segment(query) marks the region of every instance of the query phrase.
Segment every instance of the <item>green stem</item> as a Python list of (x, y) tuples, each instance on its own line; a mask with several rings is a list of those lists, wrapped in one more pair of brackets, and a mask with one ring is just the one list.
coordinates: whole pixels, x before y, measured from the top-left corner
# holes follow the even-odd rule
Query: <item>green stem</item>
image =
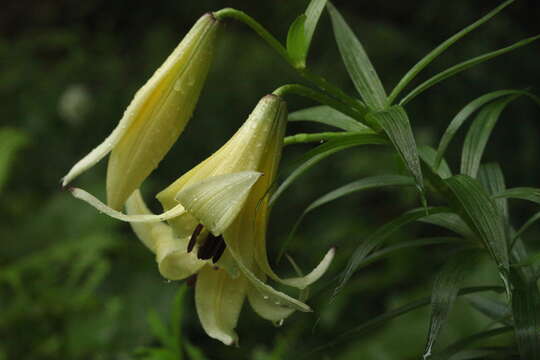
[(225, 8), (220, 10), (213, 13), (214, 17), (221, 20), (221, 19), (230, 18), (240, 21), (247, 25), (259, 35), (264, 40), (289, 64), (294, 67), (294, 63), (288, 54), (286, 48), (268, 31), (259, 23), (253, 18), (242, 11), (232, 8)]
[(284, 146), (288, 145), (306, 143), (310, 143), (315, 142), (320, 143), (328, 141), (333, 139), (343, 137), (344, 135), (348, 135), (352, 134), (348, 132), (344, 132), (332, 132), (310, 133), (303, 133), (297, 134), (290, 136), (284, 137)]
[(364, 116), (364, 114), (323, 93), (303, 85), (297, 84), (286, 84), (273, 91), (273, 94), (279, 96), (283, 96), (287, 94), (293, 94), (309, 98), (322, 104), (327, 105), (351, 117), (365, 125), (377, 131), (380, 127), (376, 124), (368, 122)]
[(311, 82), (322, 90), (331, 94), (344, 103), (354, 108), (364, 116), (368, 111), (367, 106), (360, 100), (352, 97), (347, 94), (341, 89), (328, 81), (324, 78), (318, 75), (313, 73), (306, 69), (296, 69), (302, 77)]
[(292, 67), (304, 78), (342, 102), (350, 106), (363, 115), (367, 114), (368, 109), (363, 102), (348, 95), (345, 92), (322, 77), (311, 72), (303, 67), (298, 67), (289, 55), (286, 48), (267, 30), (258, 22), (250, 16), (239, 10), (232, 8), (224, 8), (212, 14), (218, 19), (231, 18), (242, 22), (252, 29)]

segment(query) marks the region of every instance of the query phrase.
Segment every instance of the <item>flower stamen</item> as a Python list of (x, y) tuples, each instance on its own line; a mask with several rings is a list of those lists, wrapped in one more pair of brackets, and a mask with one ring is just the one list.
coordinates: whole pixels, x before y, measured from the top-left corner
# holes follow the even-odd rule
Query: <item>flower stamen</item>
[(222, 236), (216, 237), (211, 234), (209, 234), (205, 242), (199, 248), (197, 253), (197, 257), (202, 260), (207, 260), (212, 258), (218, 251), (221, 245), (219, 244), (224, 243)]
[(202, 224), (198, 224), (192, 234), (189, 242), (187, 248), (187, 252), (190, 253), (193, 249), (196, 243), (197, 238), (201, 232), (203, 228), (203, 226)]
[(215, 265), (216, 264), (223, 254), (226, 248), (226, 244), (223, 238), (221, 236), (220, 238), (221, 240), (218, 247), (215, 252), (212, 258), (212, 261)]

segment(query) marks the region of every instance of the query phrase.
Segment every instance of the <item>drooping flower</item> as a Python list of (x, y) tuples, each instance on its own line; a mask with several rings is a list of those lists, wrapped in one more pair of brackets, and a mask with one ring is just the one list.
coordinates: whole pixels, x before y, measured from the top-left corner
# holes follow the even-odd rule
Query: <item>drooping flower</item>
[[(334, 255), (334, 249), (329, 251), (318, 266), (306, 276), (286, 279), (279, 278), (269, 266), (266, 250), (266, 233), (269, 214), (269, 192), (274, 182), (280, 158), (286, 121), (286, 103), (277, 96), (269, 95), (261, 100), (247, 120), (231, 139), (220, 149), (157, 195), (165, 210), (176, 209), (180, 205), (186, 210), (181, 215), (168, 220), (170, 226), (160, 223), (132, 223), (133, 229), (142, 241), (155, 253), (161, 275), (172, 280), (180, 280), (197, 273), (195, 301), (201, 324), (208, 335), (229, 345), (237, 342), (238, 337), (234, 330), (244, 301), (246, 297), (254, 310), (262, 317), (273, 322), (279, 322), (297, 310), (306, 312), (312, 310), (303, 301), (303, 295), (298, 300), (266, 284), (267, 277), (289, 286), (304, 289), (322, 276), (328, 267)], [(126, 202), (126, 210), (130, 215), (151, 216), (139, 192), (135, 192)]]
[(115, 209), (120, 209), (128, 198), (142, 183), (149, 174), (154, 170), (182, 132), (193, 112), (206, 78), (211, 63), (219, 22), (210, 14), (205, 14), (196, 23), (171, 54), (147, 82), (135, 95), (117, 126), (107, 138), (74, 166), (62, 180), (63, 186), (94, 165), (110, 152), (107, 174), (107, 201), (109, 206)]

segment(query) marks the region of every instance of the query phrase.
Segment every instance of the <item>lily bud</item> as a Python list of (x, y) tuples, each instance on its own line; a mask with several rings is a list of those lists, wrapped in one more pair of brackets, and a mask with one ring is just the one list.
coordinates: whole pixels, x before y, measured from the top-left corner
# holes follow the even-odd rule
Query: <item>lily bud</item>
[(64, 186), (80, 174), (95, 164), (110, 152), (110, 156), (107, 173), (107, 201), (109, 206), (115, 209), (120, 209), (127, 199), (156, 167), (183, 131), (193, 112), (206, 78), (211, 63), (219, 22), (210, 14), (205, 14), (197, 22), (172, 53), (141, 89), (135, 95), (117, 126), (104, 142), (98, 146), (76, 164), (63, 179)]

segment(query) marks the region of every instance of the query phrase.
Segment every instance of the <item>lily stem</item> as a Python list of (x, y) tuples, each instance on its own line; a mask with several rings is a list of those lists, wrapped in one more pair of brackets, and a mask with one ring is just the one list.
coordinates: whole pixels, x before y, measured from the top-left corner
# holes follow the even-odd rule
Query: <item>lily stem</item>
[(323, 93), (306, 86), (298, 84), (285, 84), (273, 91), (273, 94), (282, 97), (287, 94), (293, 94), (312, 99), (322, 104), (327, 105), (345, 114), (350, 116), (356, 120), (373, 129), (377, 129), (380, 127), (375, 124), (368, 122), (363, 113), (362, 113)]
[(368, 109), (364, 103), (360, 100), (347, 95), (344, 91), (324, 78), (311, 72), (303, 66), (295, 63), (284, 46), (274, 36), (252, 17), (242, 11), (232, 8), (225, 8), (212, 13), (218, 19), (232, 18), (245, 24), (253, 30), (272, 48), (294, 69), (304, 78), (322, 90), (328, 93), (343, 103), (353, 108), (363, 116), (367, 113)]
[(340, 131), (339, 131), (334, 132), (309, 133), (303, 133), (297, 134), (290, 136), (284, 137), (284, 146), (288, 145), (306, 143), (311, 143), (315, 142), (320, 143), (328, 141), (336, 138), (340, 138), (349, 133)]
[(293, 67), (293, 62), (288, 53), (285, 47), (267, 30), (258, 22), (250, 16), (242, 11), (232, 8), (224, 8), (213, 13), (214, 17), (221, 20), (221, 19), (230, 18), (237, 20), (244, 23), (257, 33), (264, 40), (282, 57)]

